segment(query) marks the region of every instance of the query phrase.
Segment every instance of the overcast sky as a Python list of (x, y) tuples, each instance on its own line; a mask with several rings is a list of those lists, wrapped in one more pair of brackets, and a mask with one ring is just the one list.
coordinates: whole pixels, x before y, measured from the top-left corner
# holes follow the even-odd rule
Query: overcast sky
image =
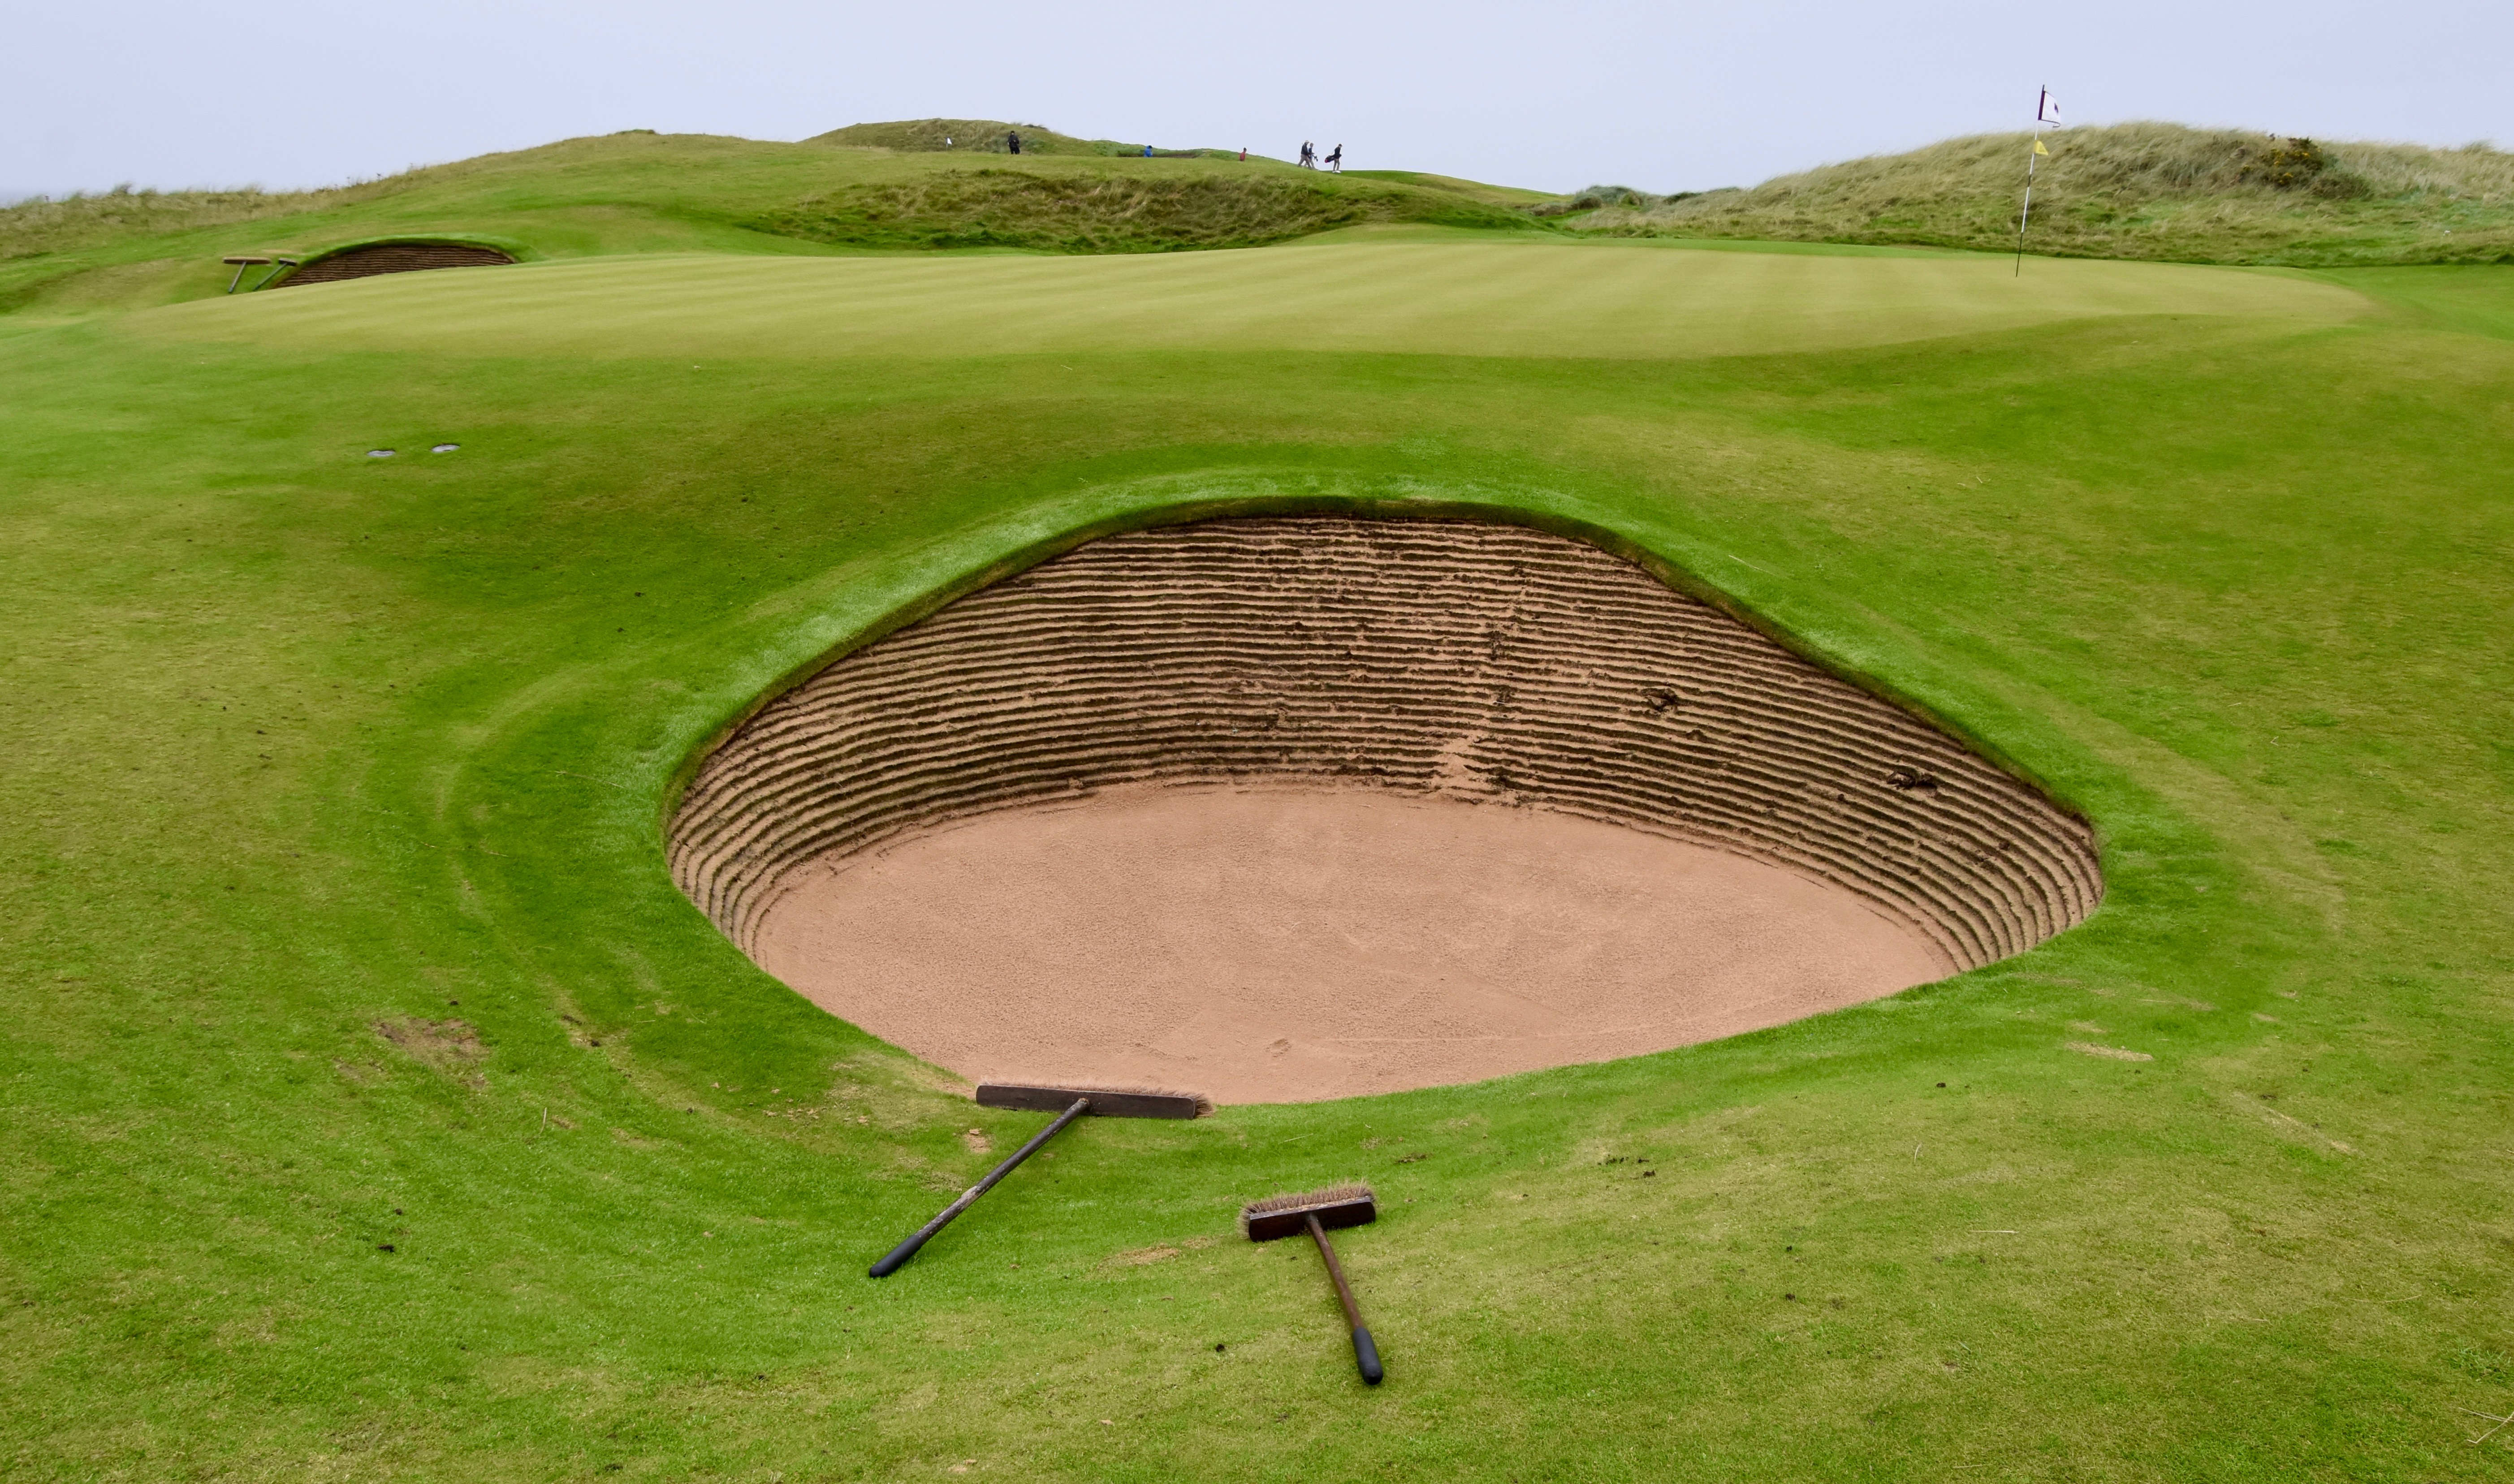
[(872, 5), (773, 0), (608, 0), (602, 5), (466, 0), (383, 5), (227, 6), (196, 0), (14, 0), (7, 21), (11, 78), (0, 94), (0, 199), (115, 185), (317, 185), (626, 127), (791, 140), (852, 122), (940, 115), (1036, 122), (1070, 134), (1291, 154), (1303, 139), (1345, 145), (1351, 167), (1419, 169), (1557, 190), (1611, 180), (1660, 191), (1748, 182), (1823, 162), (2030, 123), (2039, 87), (2051, 85), (2072, 123), (2156, 118), (2328, 137), (2514, 143), (2514, 0), (2405, 0), (2387, 5), (2129, 1), (2109, 6), (1958, 3), (1428, 3), (1282, 6)]

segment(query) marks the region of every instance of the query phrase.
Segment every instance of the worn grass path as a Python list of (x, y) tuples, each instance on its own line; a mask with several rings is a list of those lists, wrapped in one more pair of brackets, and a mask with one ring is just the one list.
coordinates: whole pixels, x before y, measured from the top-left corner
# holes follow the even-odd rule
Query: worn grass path
[[(2199, 273), (2201, 299), (2013, 323), (1946, 301), (1752, 349), (1754, 289), (1655, 345), (1580, 274), (1530, 273), (1526, 319), (1459, 328), (1420, 317), (1413, 295), (1470, 296), (1500, 267), (1367, 269), (1388, 247), (1314, 247), (1199, 258), (1251, 277), (1134, 320), (1114, 288), (1056, 296), (984, 259), (934, 265), (1007, 309), (1007, 340), (904, 309), (834, 355), (736, 276), (679, 261), (550, 303), (507, 286), (590, 284), (593, 265), (346, 285), (255, 304), (0, 331), (0, 1460), (23, 1479), (1075, 1478), (2496, 1480), (2513, 1461), (2468, 1413), (2514, 1411), (2509, 1146), (2514, 630), (2514, 341), (2487, 333), (2507, 279), (2494, 269), (2361, 285)], [(1949, 715), (2094, 817), (2112, 887), (2098, 918), (2027, 957), (1866, 1008), (1674, 1054), (1400, 1097), (1080, 1130), (883, 1285), (862, 1266), (937, 1206), (1036, 1120), (982, 1111), (750, 969), (669, 887), (657, 822), (689, 750), (776, 678), (934, 586), (1089, 523), (1272, 501), (1395, 508), (1479, 502), (1595, 520), (1662, 554), (1831, 660)], [(1390, 1362), (1387, 1387), (1359, 1389), (1313, 1257), (1231, 1235), (1239, 1201), (1347, 1177), (1375, 1183), (1389, 1214), (1341, 1247)], [(1875, 258), (1688, 253), (1574, 249), (1604, 277), (1740, 262), (1857, 312)], [(1243, 308), (1289, 276), (1348, 296), (1308, 341)], [(500, 332), (454, 344), (440, 331), (495, 288)]]

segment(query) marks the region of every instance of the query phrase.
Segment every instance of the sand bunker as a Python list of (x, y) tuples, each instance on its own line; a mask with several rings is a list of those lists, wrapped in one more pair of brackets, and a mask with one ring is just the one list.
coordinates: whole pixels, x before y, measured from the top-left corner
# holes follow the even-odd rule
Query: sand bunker
[(287, 274), (277, 286), (286, 288), (403, 272), (511, 263), (516, 260), (501, 250), (466, 244), (414, 241), (382, 243), (353, 248), (312, 260)]
[(671, 866), (684, 891), (763, 966), (831, 1011), (963, 1075), (1162, 1083), (1235, 1102), (1316, 1099), (1434, 1085), (1684, 1045), (1862, 1001), (2019, 951), (2084, 918), (2101, 892), (2086, 827), (1941, 734), (1614, 557), (1560, 536), (1466, 522), (1300, 517), (1217, 521), (1105, 538), (987, 589), (843, 659), (764, 709), (707, 761), (671, 823)]
[(1929, 943), (1842, 892), (1732, 854), (1571, 817), (1377, 791), (1203, 790), (1152, 786), (1059, 806), (983, 816), (806, 873), (765, 917), (755, 949), (760, 964), (830, 1011), (939, 1063), (1016, 1081), (1098, 1080), (1188, 1087), (1224, 1102), (1317, 1099), (1464, 1081), (1561, 1063), (1610, 1059), (1770, 1025), (1945, 976), (1953, 968)]

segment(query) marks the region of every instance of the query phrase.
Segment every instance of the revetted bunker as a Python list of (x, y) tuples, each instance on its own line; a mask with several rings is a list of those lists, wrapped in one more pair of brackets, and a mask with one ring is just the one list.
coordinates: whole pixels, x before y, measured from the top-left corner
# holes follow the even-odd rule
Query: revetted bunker
[(1161, 1082), (1234, 1101), (1289, 1101), (1444, 1083), (1683, 1045), (1861, 1001), (2022, 951), (2084, 919), (2102, 892), (2088, 828), (1949, 737), (1614, 555), (1560, 535), (1471, 520), (1299, 516), (1210, 520), (1101, 538), (970, 595), (840, 660), (760, 711), (704, 762), (669, 824), (670, 869), (691, 900), (762, 965), (835, 1013), (963, 1074)]
[(416, 240), (367, 244), (309, 260), (287, 274), (276, 287), (285, 288), (401, 272), (509, 263), (516, 261), (509, 254), (494, 248), (473, 244)]

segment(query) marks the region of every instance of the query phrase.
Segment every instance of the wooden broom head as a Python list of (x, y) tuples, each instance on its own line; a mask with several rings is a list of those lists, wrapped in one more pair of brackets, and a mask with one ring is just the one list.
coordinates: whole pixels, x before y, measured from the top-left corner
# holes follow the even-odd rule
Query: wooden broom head
[(1265, 1241), (1307, 1232), (1309, 1217), (1315, 1215), (1322, 1227), (1331, 1229), (1373, 1223), (1376, 1213), (1374, 1193), (1366, 1183), (1341, 1184), (1317, 1191), (1274, 1196), (1248, 1204), (1239, 1214), (1238, 1224), (1243, 1234), (1253, 1241)]
[(1213, 1102), (1200, 1095), (1143, 1088), (1123, 1089), (980, 1083), (974, 1099), (980, 1105), (996, 1108), (1062, 1113), (1077, 1101), (1088, 1101), (1090, 1115), (1145, 1118), (1191, 1119), (1212, 1113)]

